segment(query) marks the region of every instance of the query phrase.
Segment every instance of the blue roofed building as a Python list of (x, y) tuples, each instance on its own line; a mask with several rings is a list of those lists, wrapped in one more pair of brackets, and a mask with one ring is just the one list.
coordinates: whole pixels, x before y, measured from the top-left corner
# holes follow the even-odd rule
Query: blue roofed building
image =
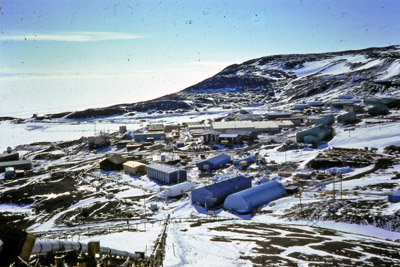
[(234, 211), (238, 213), (249, 213), (254, 209), (258, 207), (268, 203), (281, 197), (287, 193), (285, 189), (279, 182), (271, 181), (245, 190), (229, 195), (225, 200), (224, 205), (224, 209)]
[(183, 182), (187, 180), (187, 174), (186, 170), (172, 166), (164, 164), (151, 164), (147, 166), (147, 175), (148, 177), (156, 180), (164, 184), (174, 184)]
[(192, 203), (201, 206), (208, 208), (214, 208), (219, 206), (223, 204), (227, 196), (231, 194), (251, 187), (251, 180), (243, 176), (240, 176), (210, 185), (197, 189), (193, 190), (191, 194)]
[(220, 134), (219, 136), (219, 140), (222, 145), (232, 145), (239, 144), (241, 141), (239, 134)]
[(197, 166), (200, 171), (215, 170), (223, 167), (228, 163), (231, 161), (231, 156), (223, 153), (216, 156), (197, 163)]
[(399, 190), (394, 193), (389, 193), (388, 196), (388, 201), (392, 203), (399, 203), (400, 201), (400, 190)]
[(236, 166), (248, 166), (257, 161), (257, 156), (255, 155), (251, 156), (250, 156), (240, 159), (236, 160), (232, 163)]
[(265, 115), (267, 120), (275, 120), (279, 118), (289, 118), (293, 115), (291, 113), (287, 112), (277, 112), (273, 113), (268, 113)]

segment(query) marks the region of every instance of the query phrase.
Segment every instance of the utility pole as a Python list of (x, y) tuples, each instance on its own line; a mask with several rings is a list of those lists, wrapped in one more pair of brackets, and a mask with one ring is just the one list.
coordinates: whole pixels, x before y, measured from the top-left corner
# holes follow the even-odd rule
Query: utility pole
[(144, 201), (144, 217), (146, 217), (146, 201), (145, 194), (143, 191), (143, 195), (144, 199), (143, 197)]
[(339, 175), (338, 173), (338, 178), (340, 178), (340, 193), (341, 201), (343, 201), (342, 194), (342, 177), (343, 179), (341, 172)]
[(335, 181), (336, 175), (334, 175), (333, 180), (333, 199), (335, 202), (335, 197), (336, 193), (335, 188)]

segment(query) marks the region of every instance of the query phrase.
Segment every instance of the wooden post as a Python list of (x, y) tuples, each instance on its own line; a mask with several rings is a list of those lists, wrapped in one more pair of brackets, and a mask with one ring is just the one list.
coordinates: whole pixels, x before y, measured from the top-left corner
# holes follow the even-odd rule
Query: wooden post
[(99, 253), (100, 251), (100, 241), (93, 241), (88, 243), (88, 253), (89, 257), (95, 258), (96, 257), (96, 253)]
[(28, 233), (26, 237), (25, 242), (22, 249), (20, 254), (20, 258), (24, 261), (28, 262), (35, 244), (36, 236), (32, 235), (33, 234)]
[(87, 261), (83, 255), (80, 255), (78, 259), (78, 263), (79, 265), (77, 266), (82, 267), (87, 267)]
[(55, 260), (55, 266), (58, 267), (63, 267), (65, 263), (65, 260), (63, 256), (59, 256), (54, 258)]

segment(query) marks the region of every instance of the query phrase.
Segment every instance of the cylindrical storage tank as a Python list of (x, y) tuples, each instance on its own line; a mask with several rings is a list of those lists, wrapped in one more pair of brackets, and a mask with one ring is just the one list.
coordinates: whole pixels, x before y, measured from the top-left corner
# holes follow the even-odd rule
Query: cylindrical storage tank
[(241, 191), (230, 195), (225, 199), (224, 206), (225, 209), (234, 211), (238, 213), (248, 213), (252, 210), (271, 201), (275, 200), (286, 194), (286, 189), (278, 182), (272, 181), (264, 184)]

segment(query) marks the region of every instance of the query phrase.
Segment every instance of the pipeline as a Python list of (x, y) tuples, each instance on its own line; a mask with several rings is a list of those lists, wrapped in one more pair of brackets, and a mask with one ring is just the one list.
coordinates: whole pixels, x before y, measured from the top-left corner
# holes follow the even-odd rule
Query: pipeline
[[(23, 262), (28, 262), (31, 256), (36, 256), (38, 257), (50, 254), (65, 253), (75, 252), (79, 254), (85, 254), (94, 257), (96, 253), (105, 256), (116, 257), (124, 259), (131, 259), (128, 261), (146, 261), (144, 255), (137, 253), (132, 253), (115, 249), (100, 246), (99, 242), (89, 242), (89, 244), (78, 242), (65, 241), (47, 240), (35, 240), (35, 236), (28, 234), (24, 243), (16, 246), (14, 243), (9, 240), (0, 240), (0, 266), (7, 266), (20, 260)], [(16, 253), (10, 253), (12, 249), (16, 250)]]
[[(35, 244), (32, 251), (32, 255), (44, 255), (50, 253), (54, 253), (64, 251), (75, 251), (79, 253), (88, 253), (88, 245), (84, 243), (79, 242), (65, 241), (43, 240), (36, 240)], [(136, 258), (140, 258), (140, 255), (131, 253), (124, 251), (114, 249), (107, 247), (100, 247), (100, 251), (99, 254), (105, 255), (125, 257)]]

